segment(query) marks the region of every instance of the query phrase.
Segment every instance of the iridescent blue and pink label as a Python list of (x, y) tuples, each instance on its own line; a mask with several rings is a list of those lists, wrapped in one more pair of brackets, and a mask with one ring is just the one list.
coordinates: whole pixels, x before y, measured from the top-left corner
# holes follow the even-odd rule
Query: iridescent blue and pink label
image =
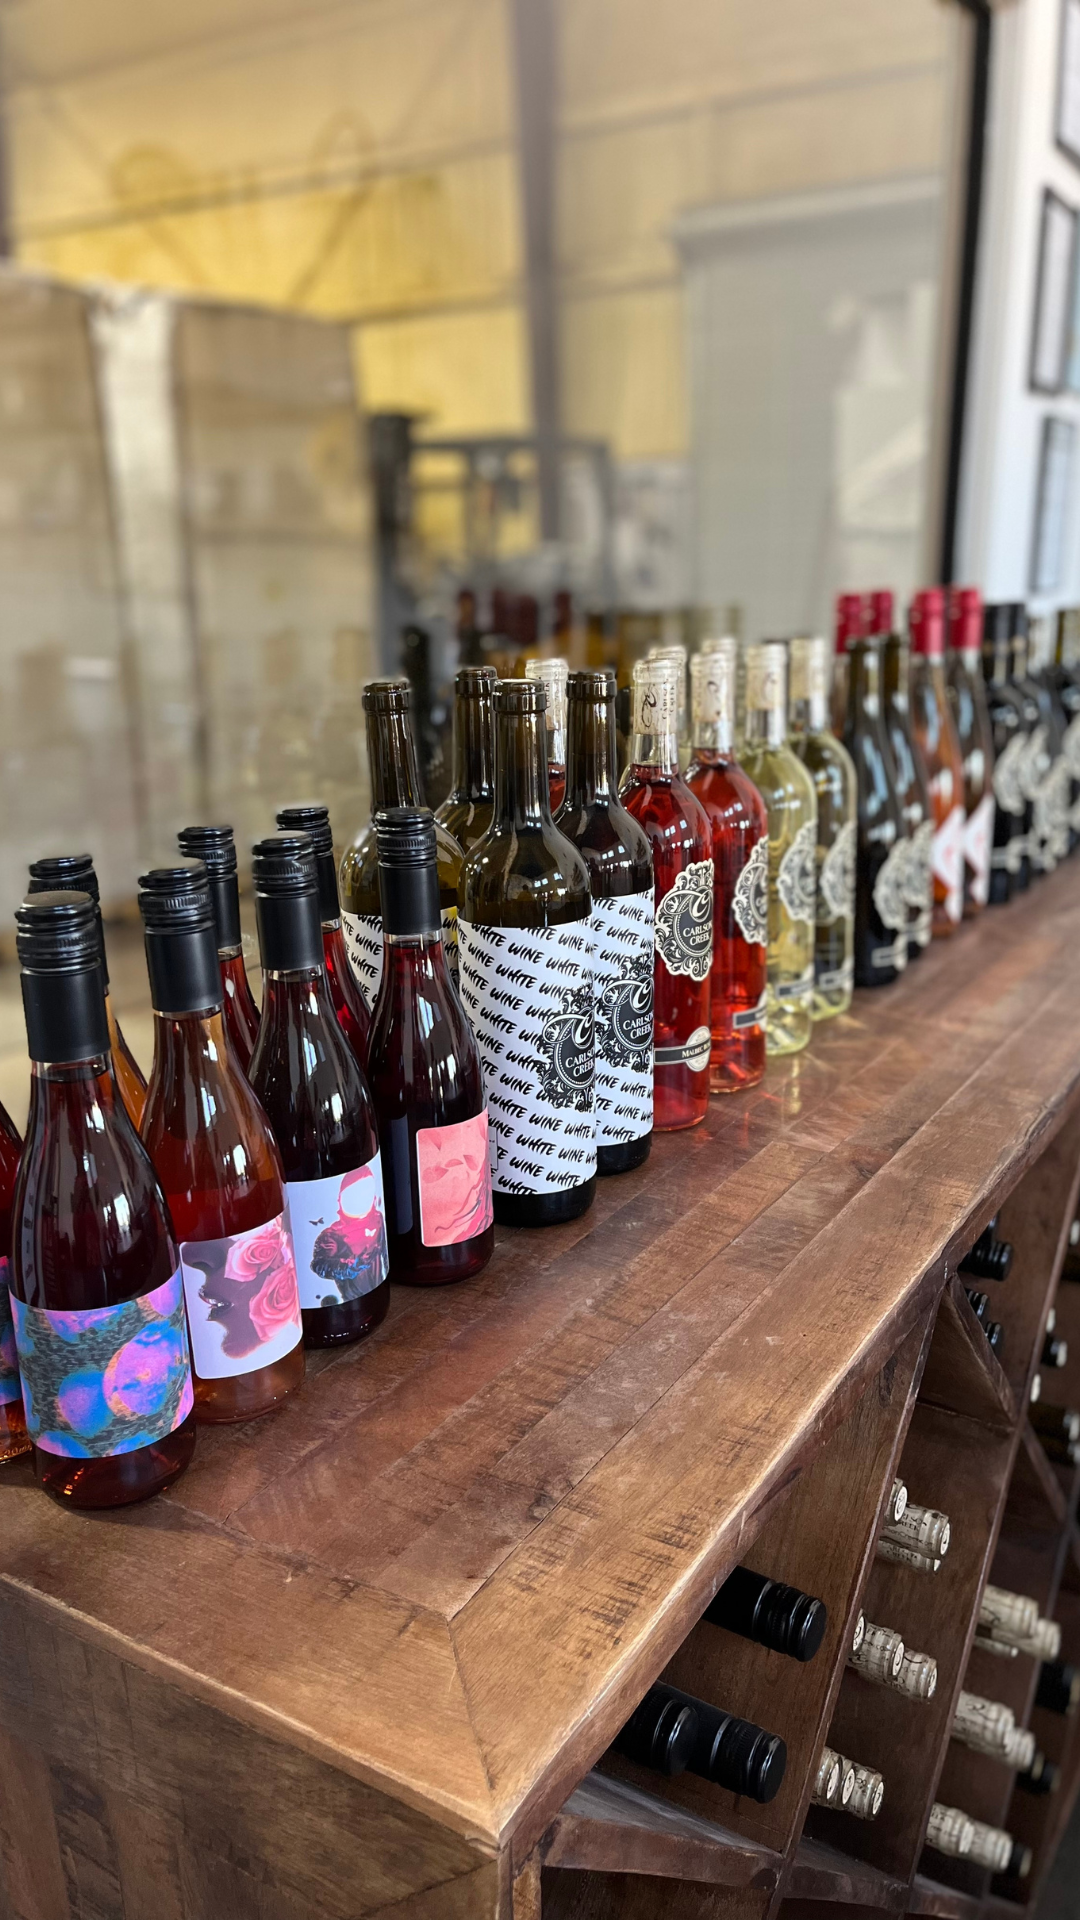
[(15, 1334), (9, 1295), (9, 1262), (6, 1256), (0, 1256), (0, 1406), (20, 1400), (21, 1390)]
[(302, 1337), (296, 1266), (287, 1213), (242, 1232), (214, 1239), (182, 1242), (180, 1250), (194, 1366), (200, 1379), (234, 1378), (276, 1363), (295, 1348)]
[(167, 1282), (147, 1294), (119, 1304), (84, 1310), (45, 1309), (29, 1305), (10, 1295), (28, 1435), (42, 1451), (77, 1458), (97, 1458), (132, 1452), (173, 1432), (193, 1409), (193, 1395), (181, 1274), (179, 1269)]

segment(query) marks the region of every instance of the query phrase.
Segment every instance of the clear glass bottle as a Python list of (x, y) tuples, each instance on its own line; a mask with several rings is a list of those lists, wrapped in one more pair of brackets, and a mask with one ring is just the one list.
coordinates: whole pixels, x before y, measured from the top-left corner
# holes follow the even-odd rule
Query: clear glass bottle
[(108, 965), (100, 903), (99, 885), (92, 857), (88, 854), (62, 855), (39, 858), (30, 865), (27, 898), (47, 891), (71, 889), (86, 892), (94, 903), (105, 981), (105, 996), (112, 1067), (121, 1097), (134, 1127), (139, 1129), (146, 1096), (146, 1081), (125, 1039), (114, 1011), (109, 984)]
[(494, 717), (493, 698), (497, 675), (492, 667), (470, 665), (460, 668), (455, 677), (455, 701), (453, 725), (453, 787), (448, 797), (436, 811), (435, 819), (456, 840), (465, 854), (488, 831), (494, 811)]
[(233, 826), (227, 825), (186, 827), (176, 835), (180, 852), (186, 857), (201, 860), (207, 871), (217, 931), (218, 952), (224, 993), (223, 1012), (226, 1032), (246, 1073), (259, 1029), (259, 1011), (254, 1000), (244, 961), (239, 899), (238, 868)]
[(529, 658), (525, 664), (525, 678), (545, 687), (547, 699), (546, 722), (547, 741), (546, 750), (549, 784), (549, 798), (553, 817), (561, 805), (565, 794), (566, 778), (566, 754), (568, 662), (562, 657)]
[(668, 659), (637, 660), (633, 669), (630, 761), (620, 786), (620, 801), (646, 833), (653, 859), (655, 912), (654, 1027), (655, 1034), (654, 1131), (675, 1131), (698, 1125), (707, 1112), (711, 1050), (710, 1001), (714, 891), (711, 826), (705, 811), (680, 774), (677, 726), (677, 666)]
[(914, 742), (910, 706), (910, 653), (907, 637), (891, 631), (881, 647), (880, 662), (882, 719), (890, 758), (892, 782), (900, 807), (906, 841), (900, 852), (903, 862), (903, 894), (907, 907), (908, 961), (918, 958), (929, 946), (932, 935), (932, 873), (934, 822), (923, 764)]
[(854, 768), (846, 749), (829, 728), (828, 642), (822, 637), (792, 639), (789, 646), (790, 678), (789, 702), (792, 749), (813, 777), (817, 803), (817, 869), (815, 922), (815, 973), (813, 1015), (817, 1021), (846, 1011), (851, 1004), (854, 982), (854, 928), (856, 837), (856, 782)]
[(711, 820), (714, 873), (714, 929), (710, 1003), (711, 1032), (710, 1092), (736, 1092), (759, 1083), (765, 1071), (769, 881), (768, 819), (763, 799), (734, 756), (734, 738), (738, 647), (734, 639), (714, 640), (692, 658), (691, 730), (694, 750), (686, 781)]
[(977, 588), (953, 588), (949, 596), (947, 671), (948, 694), (961, 751), (964, 776), (964, 918), (975, 917), (988, 902), (995, 807), (992, 780), (994, 758), (991, 725), (980, 661), (983, 626), (983, 599)]
[(769, 920), (767, 1050), (771, 1055), (800, 1051), (809, 1041), (813, 1022), (817, 835), (817, 806), (813, 778), (789, 746), (787, 734), (787, 649), (782, 641), (755, 643), (746, 648), (746, 740), (740, 762), (766, 803), (769, 835)]
[(869, 988), (892, 983), (908, 965), (909, 906), (905, 888), (908, 871), (908, 842), (901, 805), (893, 781), (893, 770), (882, 713), (881, 690), (881, 641), (875, 636), (854, 642), (849, 650), (848, 713), (844, 740), (857, 776), (857, 816), (855, 938), (855, 985)]
[(951, 936), (963, 917), (963, 840), (965, 820), (963, 768), (959, 743), (948, 700), (944, 670), (944, 594), (938, 588), (920, 590), (913, 598), (909, 620), (913, 658), (911, 690), (912, 732), (926, 776), (934, 824), (932, 855), (933, 879), (932, 936)]
[(370, 1022), (367, 1005), (350, 964), (345, 946), (332, 833), (328, 808), (320, 802), (307, 802), (278, 808), (275, 821), (280, 830), (309, 834), (315, 852), (324, 961), (329, 991), (337, 1020), (361, 1067), (365, 1065)]

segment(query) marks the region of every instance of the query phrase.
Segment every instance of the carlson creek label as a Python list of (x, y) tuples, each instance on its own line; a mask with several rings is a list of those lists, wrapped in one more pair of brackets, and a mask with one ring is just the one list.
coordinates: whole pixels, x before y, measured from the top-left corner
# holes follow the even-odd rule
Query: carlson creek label
[(811, 819), (802, 826), (781, 859), (777, 879), (777, 889), (780, 901), (792, 920), (814, 924), (817, 871), (817, 824)]
[(713, 861), (708, 859), (691, 863), (677, 874), (671, 887), (657, 902), (655, 912), (655, 950), (670, 974), (704, 981), (711, 968), (713, 937)]
[(309, 1180), (288, 1181), (287, 1192), (300, 1305), (303, 1310), (336, 1305), (361, 1297), (387, 1280), (389, 1268), (381, 1156), (377, 1151), (372, 1160), (351, 1171)]
[(626, 1144), (650, 1132), (653, 1121), (654, 900), (652, 888), (640, 893), (594, 900), (589, 924), (593, 942), (596, 1071), (595, 1086), (596, 1145)]
[[(383, 933), (381, 916), (356, 914), (343, 909), (341, 916), (344, 940), (351, 967), (364, 996), (369, 1012), (373, 1012), (381, 982), (383, 966)], [(456, 984), (458, 977), (457, 906), (441, 907), (441, 923), (448, 968)]]
[(276, 1362), (292, 1351), (302, 1337), (296, 1266), (286, 1211), (266, 1222), (233, 1236), (182, 1242), (180, 1251), (195, 1373), (205, 1379), (237, 1377)]
[(193, 1409), (193, 1391), (180, 1270), (158, 1288), (127, 1302), (84, 1310), (42, 1309), (11, 1296), (27, 1432), (42, 1451), (67, 1457), (99, 1458), (132, 1452), (172, 1434)]
[(8, 1288), (10, 1267), (6, 1256), (0, 1256), (0, 1406), (21, 1399), (21, 1390), (15, 1334)]
[(852, 819), (842, 825), (832, 844), (825, 852), (819, 869), (816, 908), (818, 925), (827, 925), (854, 916), (856, 868), (856, 822)]
[(494, 1192), (527, 1195), (568, 1190), (593, 1177), (596, 1169), (594, 1109), (595, 1048), (591, 929), (588, 920), (555, 927), (528, 929), (483, 926), (460, 919), (459, 924), (460, 995), (478, 1043), (487, 1095)]

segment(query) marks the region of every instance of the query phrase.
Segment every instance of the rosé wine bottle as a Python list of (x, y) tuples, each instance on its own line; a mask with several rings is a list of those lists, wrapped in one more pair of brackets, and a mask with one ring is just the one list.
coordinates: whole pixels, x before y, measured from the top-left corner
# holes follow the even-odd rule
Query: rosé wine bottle
[(336, 1016), (361, 1066), (365, 1063), (370, 1020), (367, 1004), (351, 966), (344, 941), (334, 848), (328, 808), (320, 803), (310, 802), (278, 808), (276, 819), (279, 829), (305, 833), (311, 837), (316, 859), (320, 916), (327, 981)]
[(259, 1028), (259, 1012), (255, 1003), (245, 967), (241, 930), (237, 859), (233, 828), (227, 825), (184, 828), (177, 837), (181, 854), (201, 860), (206, 868), (215, 921), (218, 952), (224, 994), (223, 1013), (225, 1028), (246, 1073)]

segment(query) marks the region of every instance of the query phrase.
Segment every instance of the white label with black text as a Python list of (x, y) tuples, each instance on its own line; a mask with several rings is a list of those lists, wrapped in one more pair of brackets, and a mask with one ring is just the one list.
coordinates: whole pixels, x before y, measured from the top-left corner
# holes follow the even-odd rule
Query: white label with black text
[[(374, 1010), (383, 971), (383, 936), (381, 916), (355, 914), (342, 910), (342, 928), (347, 953), (353, 972), (364, 995), (369, 1011)], [(441, 926), (448, 967), (455, 983), (458, 977), (457, 908), (441, 907)]]
[(689, 977), (701, 983), (708, 975), (711, 967), (713, 946), (714, 880), (713, 861), (709, 859), (691, 863), (676, 875), (673, 885), (657, 902), (655, 917), (656, 950), (670, 974)]
[(644, 892), (610, 898), (594, 898), (590, 926), (593, 944), (596, 1076), (595, 1083), (596, 1146), (630, 1143), (648, 1133), (653, 1125), (653, 1057), (654, 903), (652, 887)]

